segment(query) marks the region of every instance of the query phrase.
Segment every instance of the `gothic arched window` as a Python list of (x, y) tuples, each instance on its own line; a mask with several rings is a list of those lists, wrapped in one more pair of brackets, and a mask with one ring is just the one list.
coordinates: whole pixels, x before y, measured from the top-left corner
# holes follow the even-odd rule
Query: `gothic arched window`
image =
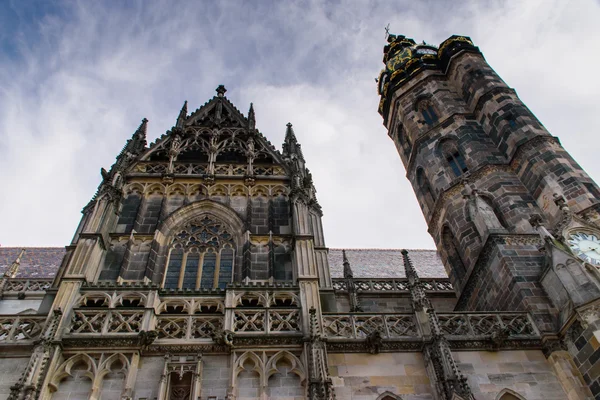
[(235, 253), (235, 244), (234, 239), (223, 224), (205, 215), (188, 223), (175, 236), (172, 243), (167, 263), (167, 269), (165, 273), (163, 287), (169, 289), (224, 288), (231, 281), (233, 272)]
[(434, 198), (432, 190), (423, 168), (419, 167), (416, 173), (417, 184), (423, 196), (424, 202), (427, 207), (431, 209), (434, 203)]
[(468, 168), (466, 164), (463, 156), (459, 149), (456, 141), (452, 139), (448, 139), (443, 141), (440, 145), (440, 150), (443, 156), (455, 175), (457, 177), (468, 171)]
[(427, 125), (431, 125), (435, 124), (438, 120), (438, 116), (434, 106), (430, 99), (423, 99), (417, 103), (417, 110), (421, 115), (423, 119), (422, 123), (423, 122), (427, 124)]

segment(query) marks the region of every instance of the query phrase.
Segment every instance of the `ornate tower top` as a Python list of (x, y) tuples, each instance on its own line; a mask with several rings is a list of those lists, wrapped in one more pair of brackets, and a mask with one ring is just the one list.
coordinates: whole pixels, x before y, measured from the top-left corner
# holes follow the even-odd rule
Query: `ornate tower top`
[(451, 56), (462, 50), (469, 50), (480, 54), (479, 49), (475, 46), (469, 37), (453, 35), (442, 43), (439, 47), (425, 43), (417, 44), (414, 40), (401, 35), (388, 34), (388, 43), (384, 48), (383, 62), (385, 66), (378, 79), (378, 92), (381, 98), (378, 111), (384, 118), (384, 124), (387, 124), (388, 114), (391, 98), (388, 94), (394, 93), (397, 89), (423, 70), (429, 69), (445, 71)]

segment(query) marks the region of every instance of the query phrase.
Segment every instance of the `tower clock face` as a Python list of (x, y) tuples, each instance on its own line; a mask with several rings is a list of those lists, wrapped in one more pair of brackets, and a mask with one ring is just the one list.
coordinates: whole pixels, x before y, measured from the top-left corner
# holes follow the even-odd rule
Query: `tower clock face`
[(600, 266), (600, 240), (596, 235), (588, 233), (576, 232), (570, 235), (568, 242), (571, 249), (579, 258), (593, 265)]

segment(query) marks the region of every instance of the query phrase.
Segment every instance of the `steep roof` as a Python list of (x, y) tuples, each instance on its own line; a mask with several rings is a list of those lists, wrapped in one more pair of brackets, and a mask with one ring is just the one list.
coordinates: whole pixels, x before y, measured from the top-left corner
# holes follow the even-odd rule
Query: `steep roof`
[[(346, 254), (355, 278), (378, 277), (384, 278), (395, 277), (405, 277), (405, 273), (400, 249), (346, 249)], [(414, 250), (409, 250), (409, 255), (420, 277), (427, 278), (447, 278), (447, 274), (440, 258), (435, 250), (431, 250), (416, 249)], [(328, 260), (332, 277), (336, 278), (343, 277), (343, 268), (342, 249), (337, 249), (329, 248)]]
[[(346, 249), (346, 253), (355, 277), (374, 277), (378, 278), (399, 277), (404, 277), (405, 275), (400, 249)], [(51, 278), (56, 274), (66, 250), (61, 247), (26, 247), (18, 270), (17, 277)], [(409, 250), (409, 254), (420, 276), (424, 278), (429, 277), (447, 277), (442, 263), (435, 250)], [(0, 247), (0, 274), (10, 267), (19, 255), (22, 249), (21, 247)], [(343, 277), (342, 249), (330, 249), (328, 257), (332, 278)]]
[(0, 275), (2, 275), (15, 261), (23, 248), (25, 251), (21, 259), (19, 268), (16, 277), (27, 278), (49, 278), (54, 277), (61, 263), (66, 250), (62, 247), (28, 247), (24, 248), (18, 247), (0, 247)]

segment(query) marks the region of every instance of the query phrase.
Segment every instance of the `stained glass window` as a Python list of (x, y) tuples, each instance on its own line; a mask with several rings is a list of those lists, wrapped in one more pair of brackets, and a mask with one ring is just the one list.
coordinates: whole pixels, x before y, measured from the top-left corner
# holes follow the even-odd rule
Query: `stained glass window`
[(203, 288), (225, 287), (232, 279), (234, 264), (235, 244), (233, 236), (221, 222), (215, 220), (208, 216), (202, 216), (189, 222), (178, 232), (174, 236), (171, 247), (172, 249), (167, 264), (167, 270), (165, 274), (164, 288), (194, 289)]
[(169, 259), (169, 262), (165, 279), (164, 288), (177, 288), (178, 286), (180, 273), (183, 257), (183, 251), (180, 249), (172, 249)]

